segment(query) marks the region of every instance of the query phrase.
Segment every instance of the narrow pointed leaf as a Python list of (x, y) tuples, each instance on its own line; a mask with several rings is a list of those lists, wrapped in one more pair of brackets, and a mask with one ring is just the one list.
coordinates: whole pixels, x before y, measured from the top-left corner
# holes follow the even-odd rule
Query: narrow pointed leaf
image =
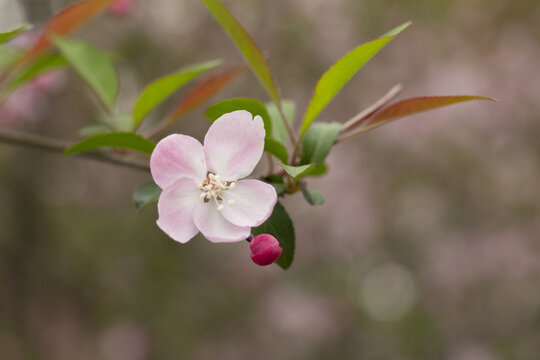
[(237, 98), (233, 99), (225, 100), (211, 106), (206, 110), (205, 115), (210, 121), (214, 121), (223, 115), (238, 110), (245, 110), (251, 113), (254, 117), (260, 115), (263, 120), (267, 138), (271, 136), (272, 130), (272, 125), (270, 117), (264, 104), (257, 100), (249, 98)]
[(192, 80), (222, 63), (219, 61), (210, 61), (204, 63), (187, 66), (174, 73), (162, 77), (149, 84), (141, 93), (134, 106), (133, 113), (135, 126), (138, 126), (144, 117), (171, 95)]
[(23, 24), (9, 31), (0, 33), (0, 44), (6, 43), (7, 42), (18, 35), (32, 28), (32, 24)]
[[(277, 106), (273, 103), (267, 103), (266, 106), (271, 119), (272, 125), (272, 137), (276, 140), (285, 145), (288, 140), (289, 135), (283, 119), (281, 115)], [(282, 100), (281, 105), (284, 113), (287, 118), (291, 127), (295, 116), (295, 103), (290, 100)]]
[(100, 134), (104, 134), (109, 132), (110, 131), (108, 127), (104, 125), (98, 124), (92, 124), (94, 125), (89, 125), (79, 129), (78, 134), (82, 137), (88, 137)]
[(264, 151), (269, 153), (274, 156), (278, 159), (283, 163), (287, 163), (288, 159), (288, 153), (284, 145), (277, 141), (270, 138), (266, 138), (268, 139), (265, 139)]
[(390, 31), (379, 38), (370, 42), (360, 45), (348, 53), (331, 66), (322, 76), (315, 87), (313, 95), (304, 117), (301, 129), (301, 136), (305, 133), (311, 124), (320, 113), (334, 97), (365, 64), (380, 50), (397, 35), (412, 23), (408, 22)]
[(310, 170), (315, 167), (315, 164), (309, 164), (298, 166), (293, 166), (282, 164), (279, 165), (292, 177), (296, 179), (299, 178), (304, 175)]
[(170, 114), (167, 118), (171, 122), (173, 122), (191, 111), (212, 97), (236, 78), (245, 70), (244, 66), (238, 66), (236, 67), (228, 68), (208, 76), (195, 85)]
[(326, 174), (328, 170), (328, 166), (323, 162), (322, 162), (318, 164), (307, 173), (306, 176), (314, 177), (321, 176)]
[(155, 143), (136, 134), (125, 132), (116, 132), (114, 133), (99, 134), (83, 140), (64, 151), (64, 155), (72, 155), (95, 150), (104, 147), (121, 148), (136, 151), (150, 155), (155, 147)]
[(66, 36), (85, 24), (104, 10), (115, 0), (86, 0), (67, 7), (54, 16), (46, 25), (42, 34), (21, 60), (22, 62), (26, 62), (37, 57), (48, 50), (52, 47), (51, 35), (59, 35)]
[(495, 101), (492, 99), (487, 97), (475, 96), (432, 96), (430, 97), (420, 97), (403, 100), (388, 106), (377, 113), (363, 125), (362, 130), (367, 131), (376, 127), (381, 126), (396, 119), (422, 112), (462, 102), (474, 100), (482, 100)]
[(6, 69), (7, 69), (13, 65), (21, 55), (22, 54), (18, 51), (14, 50), (7, 47), (0, 47), (0, 74)]
[(59, 37), (55, 37), (54, 42), (66, 60), (79, 74), (87, 83), (102, 101), (110, 110), (114, 109), (119, 88), (119, 82), (117, 73), (114, 67), (106, 55), (99, 49), (95, 46), (86, 42)]
[(140, 212), (148, 205), (152, 203), (157, 202), (162, 191), (163, 190), (152, 181), (148, 181), (138, 186), (134, 192), (133, 197), (133, 201), (138, 212)]
[(252, 228), (252, 232), (255, 236), (261, 234), (269, 234), (275, 237), (278, 241), (283, 251), (280, 257), (275, 263), (284, 269), (288, 269), (293, 262), (295, 249), (295, 235), (293, 223), (287, 212), (280, 202), (277, 202), (275, 206), (272, 214), (266, 222), (256, 228)]
[(43, 74), (66, 67), (67, 63), (66, 59), (60, 54), (50, 54), (38, 58), (34, 61), (30, 63), (15, 75), (6, 86), (5, 92), (12, 92), (21, 86)]
[(238, 47), (250, 65), (253, 71), (274, 102), (280, 104), (279, 92), (275, 83), (274, 78), (266, 61), (263, 55), (255, 43), (250, 36), (242, 26), (219, 0), (200, 0), (205, 4), (216, 19), (221, 25)]
[(319, 192), (315, 190), (311, 190), (306, 188), (301, 182), (300, 184), (300, 188), (301, 186), (302, 193), (307, 202), (312, 205), (320, 205), (324, 204), (325, 200), (322, 194)]
[(340, 131), (341, 125), (338, 123), (325, 123), (319, 122), (312, 125), (306, 133), (302, 142), (302, 156), (300, 162), (302, 164), (314, 163), (318, 164), (323, 162), (330, 151)]

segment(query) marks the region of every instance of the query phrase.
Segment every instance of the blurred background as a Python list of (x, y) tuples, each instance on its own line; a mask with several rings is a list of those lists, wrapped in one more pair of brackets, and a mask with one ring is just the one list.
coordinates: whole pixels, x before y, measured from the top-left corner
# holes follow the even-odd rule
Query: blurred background
[[(265, 51), (285, 97), (296, 102), (299, 121), (318, 77), (347, 51), (410, 19), (415, 23), (371, 60), (320, 116), (323, 121), (345, 121), (384, 94), (396, 82), (406, 86), (401, 98), (425, 95), (483, 95), (498, 98), (498, 103), (469, 103), (408, 118), (354, 138), (334, 148), (328, 159), (330, 174), (308, 184), (326, 197), (324, 206), (310, 207), (298, 193), (284, 202), (295, 223), (297, 252), (292, 267), (286, 272), (275, 266), (263, 268), (251, 263), (248, 243), (217, 245), (198, 237), (182, 246), (157, 229), (155, 205), (137, 214), (130, 198), (135, 187), (151, 177), (147, 173), (0, 144), (0, 360), (36, 359), (55, 360), (233, 359), (500, 360), (534, 360), (540, 355), (540, 121), (539, 117), (540, 2), (536, 0), (273, 0), (229, 0), (225, 3)], [(118, 53), (122, 87), (119, 109), (128, 112), (139, 91), (151, 80), (193, 62), (221, 58), (232, 63), (242, 61), (235, 47), (201, 3), (195, 0), (139, 0), (125, 16), (103, 15), (75, 35)], [(76, 141), (78, 128), (96, 121), (95, 98), (75, 73), (67, 71), (54, 89), (27, 97), (16, 114), (0, 126)], [(4, 30), (25, 20), (40, 25), (70, 0), (0, 0), (0, 24)], [(211, 101), (244, 96), (269, 101), (252, 74), (245, 74)], [(171, 130), (202, 138), (209, 125), (201, 108)], [(179, 98), (164, 104), (154, 115), (158, 120)]]

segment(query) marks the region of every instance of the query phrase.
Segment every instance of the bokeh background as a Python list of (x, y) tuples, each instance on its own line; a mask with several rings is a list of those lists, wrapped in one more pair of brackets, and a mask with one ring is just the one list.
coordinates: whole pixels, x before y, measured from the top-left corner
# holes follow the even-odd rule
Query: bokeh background
[[(298, 122), (319, 75), (346, 51), (410, 19), (415, 23), (369, 62), (321, 115), (322, 121), (345, 121), (400, 82), (406, 86), (401, 98), (423, 95), (477, 94), (498, 98), (498, 103), (469, 103), (401, 120), (338, 145), (328, 157), (329, 174), (308, 184), (325, 195), (326, 204), (310, 208), (299, 194), (284, 201), (296, 225), (297, 250), (294, 265), (286, 272), (275, 266), (261, 268), (250, 262), (248, 243), (217, 245), (197, 237), (184, 246), (173, 242), (156, 227), (155, 205), (137, 215), (131, 201), (133, 189), (151, 177), (145, 172), (0, 145), (0, 360), (38, 359), (53, 360), (246, 359), (534, 360), (540, 357), (540, 101), (540, 3), (536, 0), (226, 0), (226, 4), (265, 51), (285, 98), (296, 101)], [(127, 112), (139, 91), (151, 80), (192, 62), (221, 58), (233, 63), (242, 61), (235, 47), (198, 0), (139, 0), (132, 14), (122, 17), (103, 15), (76, 34), (118, 54), (122, 86), (119, 108)], [(95, 99), (76, 74), (65, 72), (61, 88), (38, 96), (21, 107), (29, 114), (0, 124), (4, 126), (75, 141), (79, 127), (96, 122)], [(50, 0), (0, 0), (0, 25), (5, 29), (24, 20), (39, 24), (70, 1)], [(253, 76), (246, 74), (212, 100), (244, 96), (268, 100)], [(170, 131), (191, 134), (201, 139), (209, 125), (199, 109)], [(156, 120), (179, 98), (167, 102), (153, 115)]]

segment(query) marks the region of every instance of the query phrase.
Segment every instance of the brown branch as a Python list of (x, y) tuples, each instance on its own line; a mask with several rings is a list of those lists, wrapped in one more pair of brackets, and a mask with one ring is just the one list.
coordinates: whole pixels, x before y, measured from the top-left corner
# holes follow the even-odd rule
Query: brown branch
[[(21, 146), (54, 153), (63, 153), (66, 149), (70, 147), (71, 143), (58, 139), (12, 130), (0, 129), (0, 142), (17, 146)], [(110, 156), (100, 152), (88, 152), (77, 155), (75, 157), (98, 161), (139, 170), (150, 171), (149, 165), (143, 163), (118, 157)]]

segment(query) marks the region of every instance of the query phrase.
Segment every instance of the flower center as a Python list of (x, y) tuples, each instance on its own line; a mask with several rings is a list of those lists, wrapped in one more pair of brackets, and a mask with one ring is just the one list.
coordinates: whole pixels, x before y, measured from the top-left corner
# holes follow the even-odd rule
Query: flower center
[[(207, 177), (202, 183), (198, 184), (198, 189), (202, 191), (200, 197), (205, 203), (213, 200), (216, 205), (218, 210), (222, 210), (224, 206), (222, 203), (223, 199), (223, 192), (226, 190), (235, 188), (235, 182), (222, 181), (219, 175), (208, 172)], [(234, 200), (230, 199), (227, 203), (231, 206), (235, 204)]]

